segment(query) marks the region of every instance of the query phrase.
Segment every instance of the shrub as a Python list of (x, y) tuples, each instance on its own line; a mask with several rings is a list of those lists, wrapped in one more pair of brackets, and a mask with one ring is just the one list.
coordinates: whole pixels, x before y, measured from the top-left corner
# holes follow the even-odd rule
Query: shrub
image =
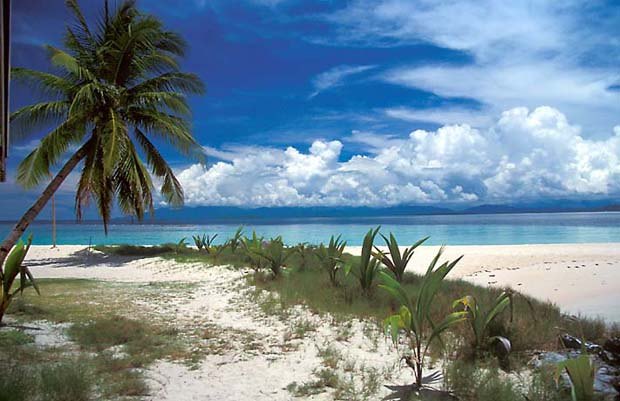
[(378, 226), (375, 230), (371, 229), (364, 237), (361, 256), (357, 263), (353, 262), (348, 263), (345, 267), (345, 274), (347, 275), (351, 273), (356, 277), (364, 294), (369, 294), (372, 289), (373, 283), (380, 268), (380, 264), (379, 260), (372, 256), (373, 242), (379, 230)]

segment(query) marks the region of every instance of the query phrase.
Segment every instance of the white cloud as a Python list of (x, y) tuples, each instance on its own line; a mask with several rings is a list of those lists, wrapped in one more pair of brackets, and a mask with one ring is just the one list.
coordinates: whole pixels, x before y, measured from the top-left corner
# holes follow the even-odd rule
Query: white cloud
[(540, 107), (531, 111), (521, 106), (504, 112), (488, 129), (477, 129), (465, 124), (444, 126), (435, 131), (416, 130), (405, 139), (387, 139), (381, 144), (381, 136), (368, 133), (355, 133), (351, 138), (369, 146), (371, 156), (356, 155), (341, 161), (343, 145), (340, 141), (315, 141), (307, 152), (293, 147), (285, 149), (244, 147), (228, 150), (219, 156), (223, 160), (206, 169), (197, 164), (179, 172), (178, 176), (184, 187), (188, 205), (285, 206), (342, 205), (382, 206), (439, 202), (485, 202), (567, 196), (618, 196), (620, 192), (620, 126), (614, 127), (614, 134), (600, 140), (584, 139), (579, 127), (570, 124), (562, 113), (552, 107)]
[(356, 0), (337, 12), (325, 17), (335, 27), (337, 38), (330, 43), (358, 44), (366, 46), (395, 46), (420, 43), (429, 43), (439, 47), (460, 51), (472, 57), (466, 64), (407, 65), (391, 68), (379, 77), (388, 82), (431, 92), (442, 97), (474, 99), (485, 106), (490, 115), (497, 115), (500, 111), (519, 106), (533, 107), (544, 104), (557, 108), (570, 115), (575, 122), (585, 127), (595, 135), (607, 132), (620, 122), (620, 92), (608, 88), (620, 82), (617, 66), (620, 61), (620, 43), (617, 39), (617, 27), (620, 22), (620, 8), (609, 6), (602, 11), (597, 4), (577, 0), (561, 2), (533, 1), (478, 1), (472, 0), (458, 1)]
[(467, 109), (462, 107), (434, 108), (426, 109), (416, 109), (404, 107), (388, 108), (383, 110), (386, 115), (393, 118), (411, 122), (428, 122), (441, 125), (452, 124), (466, 124), (478, 127), (485, 126), (492, 121), (486, 110), (479, 111)]
[(372, 65), (360, 65), (356, 66), (346, 65), (341, 65), (332, 68), (324, 72), (317, 75), (312, 82), (314, 90), (309, 96), (309, 98), (314, 97), (320, 93), (331, 88), (343, 85), (346, 79), (349, 77), (369, 70), (376, 67)]

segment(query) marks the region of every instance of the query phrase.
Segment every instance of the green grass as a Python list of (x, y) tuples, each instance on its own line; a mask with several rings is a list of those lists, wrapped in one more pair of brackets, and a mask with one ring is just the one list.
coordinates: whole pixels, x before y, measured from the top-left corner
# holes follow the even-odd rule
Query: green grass
[(171, 325), (174, 316), (161, 316), (149, 312), (133, 302), (142, 299), (169, 298), (185, 293), (188, 286), (177, 283), (137, 284), (115, 284), (90, 280), (58, 279), (48, 280), (39, 280), (42, 296), (30, 292), (18, 297), (9, 310), (9, 315), (20, 324), (27, 326), (29, 322), (44, 320), (54, 323), (70, 323), (66, 335), (79, 349), (51, 348), (40, 348), (32, 344), (33, 337), (18, 329), (1, 329), (0, 334), (0, 371), (10, 372), (10, 376), (0, 375), (0, 401), (7, 399), (19, 401), (112, 400), (148, 395), (148, 389), (140, 369), (161, 358), (167, 358), (185, 361), (197, 358), (189, 350), (187, 337), (181, 336)]

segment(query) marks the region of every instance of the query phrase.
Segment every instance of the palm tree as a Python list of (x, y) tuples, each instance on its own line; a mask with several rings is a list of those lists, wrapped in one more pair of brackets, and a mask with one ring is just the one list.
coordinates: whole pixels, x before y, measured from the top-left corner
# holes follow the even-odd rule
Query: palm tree
[(141, 14), (135, 7), (135, 1), (126, 0), (111, 14), (106, 0), (101, 19), (94, 29), (90, 27), (75, 0), (66, 0), (67, 5), (76, 20), (67, 29), (64, 45), (66, 50), (48, 46), (50, 62), (59, 71), (55, 74), (22, 68), (13, 69), (12, 76), (35, 87), (52, 98), (48, 101), (27, 106), (16, 111), (11, 117), (13, 134), (24, 135), (38, 128), (54, 127), (18, 167), (17, 182), (27, 188), (39, 185), (50, 176), (50, 168), (66, 160), (38, 199), (22, 217), (0, 247), (0, 267), (9, 251), (71, 172), (82, 164), (75, 197), (76, 216), (80, 220), (84, 207), (94, 200), (106, 231), (115, 199), (122, 213), (142, 219), (146, 212), (153, 213), (153, 191), (155, 186), (151, 174), (161, 182), (161, 194), (169, 205), (180, 205), (183, 201), (183, 191), (171, 168), (159, 152), (153, 140), (165, 141), (183, 154), (203, 160), (201, 149), (191, 133), (188, 119), (191, 114), (185, 96), (204, 93), (204, 87), (197, 75), (180, 72), (178, 60), (184, 54), (185, 42), (176, 34), (164, 29), (162, 22), (153, 16)]

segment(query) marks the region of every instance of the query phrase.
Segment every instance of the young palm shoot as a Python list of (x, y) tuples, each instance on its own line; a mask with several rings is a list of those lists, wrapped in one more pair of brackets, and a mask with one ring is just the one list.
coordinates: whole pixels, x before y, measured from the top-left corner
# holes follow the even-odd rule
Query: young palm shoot
[(398, 281), (385, 271), (380, 273), (383, 283), (379, 287), (387, 291), (401, 304), (399, 313), (388, 317), (384, 322), (386, 333), (389, 333), (394, 344), (397, 346), (402, 333), (409, 348), (408, 352), (403, 358), (407, 365), (413, 369), (415, 380), (414, 386), (419, 390), (424, 384), (423, 370), (425, 358), (430, 344), (446, 330), (458, 323), (467, 319), (467, 313), (462, 311), (449, 314), (440, 322), (436, 323), (431, 320), (431, 309), (435, 297), (445, 277), (454, 267), (462, 257), (452, 262), (446, 262), (438, 267), (435, 266), (443, 253), (442, 247), (430, 264), (422, 280), (418, 293), (414, 296), (410, 296)]
[(504, 348), (503, 352), (507, 354), (511, 351), (511, 344), (508, 338), (500, 336), (495, 336), (487, 339), (489, 325), (493, 320), (503, 312), (506, 308), (510, 306), (511, 321), (512, 321), (513, 309), (512, 292), (506, 290), (498, 296), (489, 310), (485, 312), (481, 309), (475, 297), (469, 295), (454, 301), (453, 308), (457, 308), (458, 306), (462, 306), (464, 312), (466, 312), (474, 334), (474, 347), (477, 351), (490, 341), (496, 341)]
[(378, 247), (374, 247), (376, 252), (373, 253), (373, 256), (389, 269), (394, 275), (397, 281), (402, 282), (404, 273), (407, 266), (413, 255), (416, 248), (426, 241), (430, 237), (423, 238), (404, 250), (402, 254), (401, 253), (396, 238), (391, 232), (389, 239), (381, 233), (381, 236), (385, 242), (388, 249), (388, 253), (381, 251)]
[[(32, 235), (30, 235), (27, 240), (26, 244), (20, 239), (9, 254), (5, 261), (4, 268), (0, 270), (1, 291), (0, 306), (0, 323), (1, 323), (5, 313), (12, 301), (15, 295), (23, 293), (24, 289), (32, 286), (40, 296), (39, 289), (29, 269), (23, 265), (23, 262), (32, 242)], [(19, 275), (19, 284), (17, 288), (13, 290), (13, 284)]]
[(358, 279), (361, 288), (364, 294), (368, 295), (371, 292), (373, 284), (380, 270), (380, 261), (376, 258), (372, 256), (373, 242), (380, 228), (378, 226), (375, 230), (371, 229), (364, 237), (361, 256), (358, 264), (350, 263), (345, 266), (345, 275), (352, 274)]
[(233, 254), (234, 254), (239, 246), (242, 242), (243, 236), (243, 226), (239, 226), (232, 238), (228, 241), (228, 243), (230, 247)]
[(594, 389), (595, 367), (585, 348), (585, 341), (582, 341), (582, 352), (580, 356), (572, 359), (568, 359), (557, 364), (556, 368), (555, 379), (557, 384), (562, 373), (566, 372), (569, 378), (571, 385), (571, 397), (572, 401), (590, 401), (594, 399)]
[(263, 237), (258, 237), (255, 231), (253, 231), (251, 239), (246, 237), (243, 238), (242, 241), (243, 248), (248, 262), (253, 270), (258, 271), (265, 267), (266, 261), (261, 255), (263, 248)]
[(292, 250), (294, 253), (298, 254), (300, 258), (300, 262), (299, 269), (300, 270), (302, 271), (306, 269), (307, 265), (307, 260), (308, 252), (311, 248), (311, 247), (307, 242), (303, 242), (296, 245)]
[(199, 250), (197, 251), (201, 251), (205, 248), (206, 244), (206, 235), (204, 234), (203, 233), (202, 237), (199, 235), (195, 235), (191, 237), (193, 238), (196, 248)]
[(229, 245), (227, 242), (226, 244), (220, 245), (216, 245), (208, 247), (207, 250), (208, 254), (213, 257), (213, 261), (217, 264), (218, 259), (223, 252)]
[(285, 265), (286, 260), (291, 256), (292, 252), (287, 252), (282, 240), (280, 236), (274, 238), (261, 250), (256, 253), (267, 261), (267, 265), (272, 272), (273, 276), (276, 277), (280, 276), (282, 269)]
[(325, 270), (328, 273), (330, 281), (334, 287), (339, 285), (337, 278), (337, 275), (342, 265), (342, 256), (347, 242), (342, 240), (340, 235), (337, 237), (331, 236), (328, 246), (326, 248), (321, 242), (316, 254), (320, 261), (321, 268)]

